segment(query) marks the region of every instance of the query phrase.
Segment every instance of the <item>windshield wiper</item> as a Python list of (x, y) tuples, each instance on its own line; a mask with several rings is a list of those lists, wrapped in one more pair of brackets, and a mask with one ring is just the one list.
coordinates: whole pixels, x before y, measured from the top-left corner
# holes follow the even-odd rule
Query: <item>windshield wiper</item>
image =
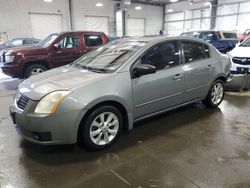
[(89, 70), (93, 72), (102, 73), (106, 71), (106, 69), (97, 68), (84, 65), (79, 67), (81, 67), (81, 68)]

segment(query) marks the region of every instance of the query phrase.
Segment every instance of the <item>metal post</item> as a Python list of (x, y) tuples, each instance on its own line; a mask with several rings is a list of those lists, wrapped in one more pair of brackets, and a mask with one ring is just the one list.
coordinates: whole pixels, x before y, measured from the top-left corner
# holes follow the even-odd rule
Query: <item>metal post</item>
[(73, 30), (72, 17), (72, 0), (70, 0), (68, 1), (69, 5), (69, 21), (70, 23), (69, 22), (70, 26), (70, 30)]
[(218, 0), (214, 0), (212, 1), (211, 2), (211, 13), (210, 24), (210, 28), (211, 30), (215, 28), (216, 24), (216, 17), (218, 4)]

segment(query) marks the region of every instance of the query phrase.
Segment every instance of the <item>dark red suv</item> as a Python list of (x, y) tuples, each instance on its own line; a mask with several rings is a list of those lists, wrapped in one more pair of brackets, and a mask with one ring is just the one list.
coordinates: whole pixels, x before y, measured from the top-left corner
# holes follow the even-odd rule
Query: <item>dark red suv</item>
[(15, 48), (11, 48), (7, 50), (2, 50), (0, 56), (0, 65), (4, 73), (13, 77), (22, 78), (26, 78), (32, 75), (35, 75), (47, 70), (50, 69), (68, 64), (72, 62), (84, 54), (100, 46), (109, 42), (109, 38), (102, 32), (78, 31), (80, 32), (65, 32), (52, 34), (50, 35), (35, 46), (29, 47)]

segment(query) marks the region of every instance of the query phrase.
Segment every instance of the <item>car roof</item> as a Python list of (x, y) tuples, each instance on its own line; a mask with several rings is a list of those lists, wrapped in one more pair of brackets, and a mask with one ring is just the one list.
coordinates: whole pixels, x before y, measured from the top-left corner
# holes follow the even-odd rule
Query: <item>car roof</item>
[(38, 40), (40, 39), (32, 38), (13, 38), (11, 39), (9, 40)]
[(233, 33), (237, 33), (233, 31), (219, 30), (189, 30), (191, 31), (182, 32), (185, 33), (198, 32), (222, 32)]
[(62, 31), (64, 32), (56, 33), (54, 34), (70, 34), (68, 33), (77, 34), (83, 33), (90, 34), (103, 34), (103, 32), (99, 31)]
[(116, 40), (116, 41), (120, 41), (127, 42), (125, 41), (132, 42), (142, 42), (149, 43), (165, 41), (170, 40), (185, 40), (197, 42), (204, 43), (208, 44), (206, 43), (208, 42), (205, 42), (199, 39), (188, 37), (179, 36), (173, 37), (161, 36), (157, 36), (155, 37), (132, 37), (124, 38)]

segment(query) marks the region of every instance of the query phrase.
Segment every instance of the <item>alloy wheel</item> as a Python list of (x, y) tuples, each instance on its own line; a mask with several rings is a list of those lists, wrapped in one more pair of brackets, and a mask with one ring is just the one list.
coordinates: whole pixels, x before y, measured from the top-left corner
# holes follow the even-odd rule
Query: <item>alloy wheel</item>
[(110, 143), (116, 136), (118, 132), (119, 128), (119, 122), (118, 118), (114, 113), (110, 112), (105, 112), (103, 113), (102, 113), (95, 118), (91, 124), (90, 131), (90, 137), (93, 143), (97, 145), (105, 145)]
[(213, 86), (211, 94), (211, 98), (212, 102), (216, 105), (220, 103), (222, 101), (224, 93), (224, 89), (223, 85), (219, 82), (217, 83)]

